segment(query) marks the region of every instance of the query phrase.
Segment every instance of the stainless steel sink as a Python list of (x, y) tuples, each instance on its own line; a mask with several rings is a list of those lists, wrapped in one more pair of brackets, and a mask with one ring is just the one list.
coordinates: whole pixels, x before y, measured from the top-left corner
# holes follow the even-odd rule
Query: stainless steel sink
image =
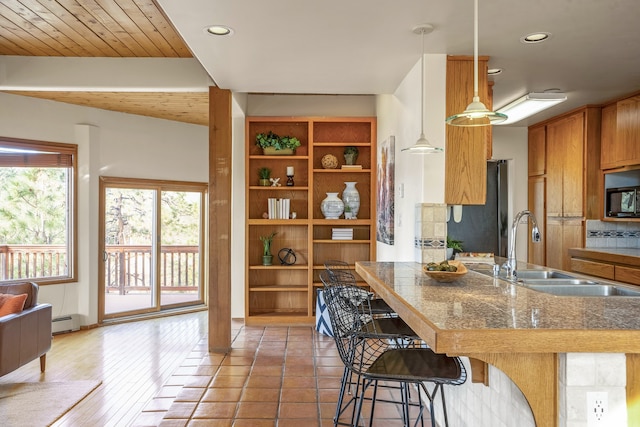
[(527, 270), (516, 270), (516, 276), (518, 280), (537, 279), (546, 279), (561, 278), (565, 279), (569, 278), (573, 278), (574, 276), (561, 272), (549, 270), (538, 270), (531, 269)]
[(577, 284), (557, 283), (557, 280), (547, 284), (542, 283), (522, 283), (522, 286), (537, 291), (560, 296), (598, 297), (610, 297), (614, 296), (623, 297), (640, 297), (640, 291), (626, 287), (611, 285), (600, 284), (596, 282), (582, 281), (587, 283)]
[(547, 286), (566, 286), (587, 285), (591, 286), (598, 285), (598, 282), (586, 279), (572, 278), (569, 276), (566, 278), (534, 279), (518, 279), (517, 282), (526, 286), (530, 285)]

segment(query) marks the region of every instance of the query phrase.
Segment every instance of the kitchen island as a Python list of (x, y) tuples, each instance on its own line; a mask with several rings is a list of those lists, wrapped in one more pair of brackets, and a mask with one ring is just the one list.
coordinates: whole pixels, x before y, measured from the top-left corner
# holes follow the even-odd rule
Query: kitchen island
[[(640, 298), (616, 297), (560, 297), (531, 290), (511, 282), (472, 271), (453, 283), (438, 283), (426, 276), (420, 263), (357, 262), (356, 271), (378, 295), (382, 297), (436, 352), (468, 357), (489, 363), (504, 372), (520, 389), (530, 404), (537, 427), (558, 426), (558, 355), (564, 353), (627, 353), (627, 378), (638, 378), (635, 374), (640, 345)], [(632, 411), (628, 411), (629, 425), (639, 425), (640, 421)], [(627, 402), (639, 398), (637, 390), (627, 394)]]

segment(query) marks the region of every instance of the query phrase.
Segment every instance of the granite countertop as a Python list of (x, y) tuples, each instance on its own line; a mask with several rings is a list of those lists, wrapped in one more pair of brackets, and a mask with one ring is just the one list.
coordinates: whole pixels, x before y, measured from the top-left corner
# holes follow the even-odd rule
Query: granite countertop
[(471, 270), (463, 277), (453, 283), (439, 283), (425, 275), (420, 263), (368, 262), (357, 262), (356, 270), (378, 294), (382, 296), (414, 330), (438, 352), (500, 351), (557, 352), (583, 351), (594, 352), (640, 352), (640, 298), (622, 297), (576, 297), (556, 296), (531, 290), (503, 279), (493, 277)]
[(592, 247), (588, 248), (570, 248), (568, 253), (572, 256), (575, 256), (616, 263), (632, 265), (640, 267), (640, 248), (609, 248)]

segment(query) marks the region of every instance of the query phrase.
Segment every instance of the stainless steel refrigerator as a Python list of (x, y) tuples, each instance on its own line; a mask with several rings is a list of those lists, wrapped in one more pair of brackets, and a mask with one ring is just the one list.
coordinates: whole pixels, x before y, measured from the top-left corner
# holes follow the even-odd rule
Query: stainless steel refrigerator
[(450, 239), (461, 240), (464, 252), (491, 252), (498, 256), (507, 257), (508, 219), (508, 164), (506, 160), (488, 160), (487, 165), (487, 193), (485, 205), (463, 205), (462, 210), (462, 216), (460, 222), (455, 222), (454, 215), (450, 215), (447, 225), (447, 233)]

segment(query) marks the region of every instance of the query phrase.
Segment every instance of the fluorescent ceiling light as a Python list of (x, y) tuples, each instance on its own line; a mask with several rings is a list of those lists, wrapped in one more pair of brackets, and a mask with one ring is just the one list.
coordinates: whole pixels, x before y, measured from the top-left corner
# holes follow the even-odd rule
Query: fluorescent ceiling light
[(506, 115), (508, 119), (500, 123), (502, 125), (515, 123), (525, 118), (565, 101), (568, 97), (563, 93), (553, 92), (545, 93), (529, 93), (502, 107), (495, 111)]

